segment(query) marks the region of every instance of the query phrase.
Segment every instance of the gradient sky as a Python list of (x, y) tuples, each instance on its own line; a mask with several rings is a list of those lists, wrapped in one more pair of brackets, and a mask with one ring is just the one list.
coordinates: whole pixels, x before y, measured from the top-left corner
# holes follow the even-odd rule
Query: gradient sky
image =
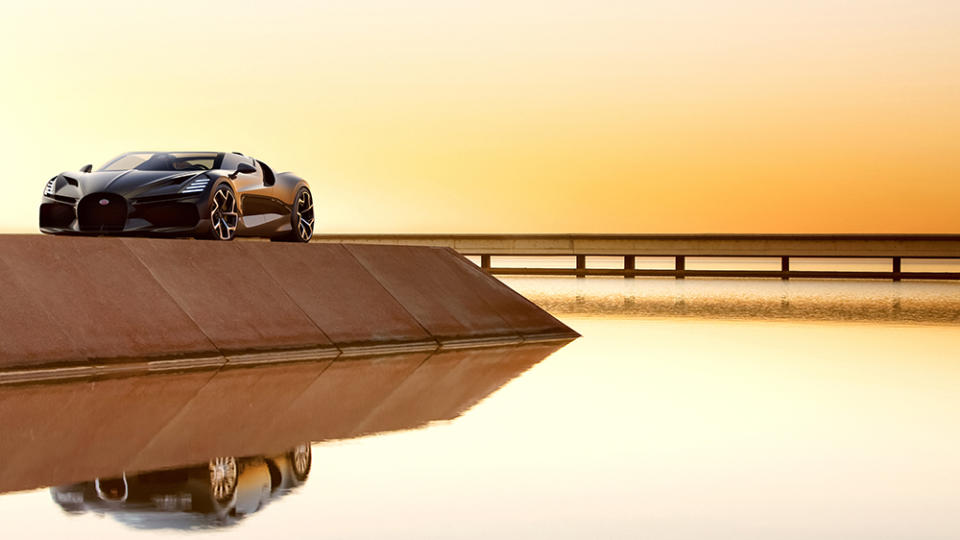
[(7, 152), (0, 204), (0, 231), (35, 231), (40, 192), (50, 176), (133, 149), (211, 149), (243, 152), (310, 180), (319, 208), (318, 232), (960, 232), (960, 2), (950, 0), (872, 1), (484, 1), (173, 1), (143, 4), (119, 1), (28, 2), (0, 7), (0, 141)]

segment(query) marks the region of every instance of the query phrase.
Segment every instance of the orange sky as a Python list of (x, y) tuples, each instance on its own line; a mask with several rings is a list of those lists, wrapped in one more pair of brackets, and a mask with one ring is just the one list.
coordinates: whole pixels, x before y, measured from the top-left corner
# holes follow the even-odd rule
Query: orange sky
[(6, 151), (0, 230), (35, 231), (40, 191), (50, 176), (133, 149), (211, 149), (244, 152), (309, 179), (320, 207), (319, 232), (960, 232), (960, 3), (951, 0), (877, 1), (519, 1), (167, 2), (160, 6), (117, 1), (37, 2), (0, 9), (0, 141)]

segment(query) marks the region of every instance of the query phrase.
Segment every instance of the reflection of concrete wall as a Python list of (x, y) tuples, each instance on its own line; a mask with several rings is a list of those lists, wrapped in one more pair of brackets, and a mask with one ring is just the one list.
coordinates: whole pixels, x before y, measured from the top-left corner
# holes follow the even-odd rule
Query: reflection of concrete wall
[(424, 424), (431, 421), (454, 419), (501, 387), (506, 382), (520, 375), (556, 349), (555, 345), (541, 344), (502, 349), (493, 354), (485, 350), (439, 352), (431, 356), (357, 426), (354, 435), (403, 429)]
[(37, 386), (0, 387), (0, 492), (83, 481), (124, 471), (135, 472), (196, 464), (221, 455), (244, 456), (278, 453), (302, 442), (354, 437), (375, 432), (416, 428), (432, 421), (454, 418), (559, 348), (558, 344), (533, 344), (521, 346), (426, 353), (232, 369), (181, 374), (162, 374), (131, 378)]
[(217, 243), (182, 240), (53, 237), (34, 235), (5, 235), (0, 238), (0, 332), (4, 342), (0, 352), (0, 369), (63, 365), (88, 366), (157, 358), (208, 357), (215, 363), (250, 360), (250, 353), (279, 355), (274, 351), (310, 349), (313, 358), (358, 352), (379, 346), (406, 346), (408, 350), (432, 350), (439, 344), (469, 340), (518, 341), (529, 337), (577, 335), (562, 324), (502, 284), (463, 261), (454, 251), (442, 248), (395, 246), (287, 245), (258, 242)]
[(214, 375), (214, 371), (197, 373), (156, 375), (145, 378), (131, 378), (25, 387), (0, 387), (0, 425), (3, 429), (0, 439), (0, 491), (24, 489), (114, 475), (135, 457), (190, 401)]

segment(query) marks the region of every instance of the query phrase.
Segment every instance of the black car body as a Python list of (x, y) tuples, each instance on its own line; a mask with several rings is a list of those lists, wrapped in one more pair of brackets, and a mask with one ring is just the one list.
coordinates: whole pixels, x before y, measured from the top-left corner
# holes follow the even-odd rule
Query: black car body
[(76, 172), (64, 172), (49, 180), (44, 189), (39, 215), (40, 231), (49, 234), (188, 236), (230, 240), (237, 236), (251, 236), (293, 241), (309, 241), (313, 233), (314, 217), (312, 195), (305, 180), (289, 172), (275, 173), (263, 162), (238, 153), (216, 152), (130, 152), (118, 156), (95, 172), (89, 165)]
[(169, 526), (182, 527), (186, 524), (217, 526), (233, 524), (234, 520), (258, 511), (273, 499), (288, 493), (305, 482), (309, 476), (312, 460), (310, 444), (304, 443), (278, 455), (244, 457), (240, 458), (226, 457), (214, 458), (207, 463), (173, 469), (144, 472), (111, 478), (99, 478), (92, 481), (53, 487), (49, 490), (55, 502), (70, 513), (92, 512), (127, 517), (130, 524), (151, 528)]

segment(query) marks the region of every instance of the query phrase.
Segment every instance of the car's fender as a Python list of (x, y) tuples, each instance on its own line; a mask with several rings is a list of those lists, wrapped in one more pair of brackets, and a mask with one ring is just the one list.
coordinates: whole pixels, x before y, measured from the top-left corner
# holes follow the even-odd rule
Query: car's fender
[(304, 179), (290, 172), (276, 173), (276, 185), (279, 193), (284, 193), (283, 201), (287, 204), (292, 205), (298, 191), (301, 187), (310, 188)]

